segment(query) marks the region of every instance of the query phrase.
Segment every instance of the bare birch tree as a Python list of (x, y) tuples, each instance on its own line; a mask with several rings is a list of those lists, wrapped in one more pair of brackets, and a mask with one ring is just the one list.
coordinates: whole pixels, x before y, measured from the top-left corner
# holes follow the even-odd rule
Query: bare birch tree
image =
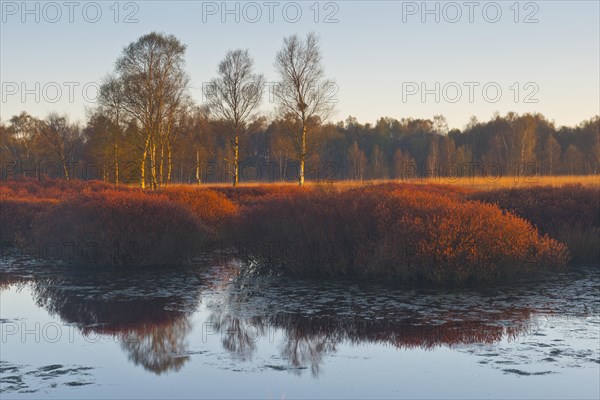
[(239, 183), (239, 158), (240, 136), (247, 132), (248, 124), (255, 118), (254, 114), (261, 102), (265, 81), (263, 75), (254, 73), (254, 61), (250, 56), (248, 50), (239, 50), (229, 51), (219, 65), (218, 70), (218, 77), (212, 80), (206, 88), (205, 93), (211, 113), (217, 118), (221, 120), (230, 131), (229, 142), (232, 154), (233, 171), (232, 173), (233, 187)]
[(274, 91), (274, 97), (278, 105), (281, 116), (292, 112), (297, 118), (299, 127), (298, 131), (294, 133), (299, 164), (299, 186), (304, 185), (305, 169), (305, 163), (307, 152), (307, 145), (306, 138), (309, 122), (313, 116), (324, 122), (332, 113), (335, 105), (331, 95), (335, 86), (334, 82), (324, 78), (324, 72), (318, 38), (315, 33), (309, 33), (304, 41), (295, 35), (285, 38), (282, 49), (276, 54), (275, 67), (281, 79)]

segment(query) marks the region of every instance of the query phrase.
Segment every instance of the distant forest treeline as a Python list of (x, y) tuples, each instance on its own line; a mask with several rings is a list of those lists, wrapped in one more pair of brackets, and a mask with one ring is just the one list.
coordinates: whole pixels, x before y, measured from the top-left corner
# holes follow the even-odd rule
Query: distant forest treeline
[(541, 114), (494, 116), (490, 121), (482, 123), (472, 119), (463, 131), (449, 130), (444, 116), (434, 116), (432, 120), (380, 118), (374, 125), (359, 123), (353, 116), (339, 123), (328, 122), (336, 103), (331, 96), (332, 81), (325, 77), (318, 35), (309, 32), (304, 39), (296, 35), (285, 37), (273, 63), (279, 79), (272, 93), (277, 112), (270, 119), (258, 113), (265, 88), (265, 76), (254, 72), (254, 62), (248, 50), (229, 50), (218, 66), (217, 76), (202, 90), (206, 100), (201, 107), (195, 104), (189, 93), (190, 80), (184, 64), (186, 46), (173, 35), (151, 32), (126, 46), (116, 61), (114, 72), (106, 77), (100, 87), (97, 108), (90, 110), (85, 127), (70, 123), (68, 117), (53, 113), (40, 120), (24, 112), (11, 118), (6, 125), (0, 126), (0, 152), (3, 178), (32, 178), (98, 179), (117, 183), (135, 183), (156, 188), (172, 183), (260, 181), (286, 181), (304, 183), (304, 179), (317, 180), (410, 179), (420, 177), (446, 177), (523, 175), (598, 174), (600, 165), (600, 117), (596, 116), (576, 127), (558, 129)]
[[(464, 130), (449, 130), (442, 115), (429, 119), (381, 118), (374, 124), (363, 124), (351, 117), (337, 123), (322, 123), (315, 119), (309, 122), (307, 138), (306, 179), (314, 180), (407, 179), (421, 177), (444, 177), (494, 175), (565, 175), (598, 174), (600, 166), (600, 117), (596, 116), (573, 127), (557, 128), (541, 114), (508, 114), (504, 116), (496, 115), (486, 122), (471, 120)], [(3, 179), (31, 178), (98, 179), (110, 182), (135, 183), (140, 181), (139, 160), (144, 149), (143, 134), (133, 121), (124, 121), (117, 126), (113, 119), (98, 111), (91, 115), (85, 126), (70, 123), (66, 116), (51, 114), (42, 121), (24, 112), (11, 118), (7, 124), (0, 125), (0, 150)], [(206, 108), (192, 107), (188, 112), (180, 114), (173, 126), (173, 133), (169, 143), (161, 148), (156, 178), (160, 186), (170, 183), (231, 182), (232, 165), (228, 157), (231, 152), (226, 126), (212, 117)], [(292, 133), (298, 121), (291, 115), (269, 121), (265, 116), (257, 118), (240, 139), (240, 181), (298, 181), (297, 144)]]

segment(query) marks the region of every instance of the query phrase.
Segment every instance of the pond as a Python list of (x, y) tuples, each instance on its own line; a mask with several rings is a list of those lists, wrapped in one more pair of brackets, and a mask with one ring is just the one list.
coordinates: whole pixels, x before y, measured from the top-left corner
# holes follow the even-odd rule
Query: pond
[(240, 263), (206, 260), (198, 265), (174, 268), (121, 270), (52, 266), (25, 258), (4, 256), (0, 266), (0, 395), (4, 398), (201, 398), (404, 398), (599, 398), (600, 390), (600, 268), (578, 268), (533, 281), (469, 288), (415, 288), (368, 282), (302, 280), (280, 277), (259, 277), (241, 272)]

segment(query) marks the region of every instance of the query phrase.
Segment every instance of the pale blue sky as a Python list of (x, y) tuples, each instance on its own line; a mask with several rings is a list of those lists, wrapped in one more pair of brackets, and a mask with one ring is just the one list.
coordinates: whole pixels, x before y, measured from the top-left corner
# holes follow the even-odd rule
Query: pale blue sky
[[(218, 63), (228, 49), (248, 48), (255, 59), (257, 71), (264, 73), (268, 81), (277, 80), (272, 63), (285, 35), (314, 31), (320, 35), (326, 75), (338, 82), (337, 111), (332, 120), (341, 120), (353, 115), (363, 122), (373, 122), (381, 116), (430, 118), (438, 114), (445, 115), (451, 127), (463, 128), (472, 115), (487, 121), (495, 111), (541, 112), (560, 125), (573, 125), (600, 113), (600, 1), (522, 1), (473, 2), (471, 10), (464, 2), (426, 2), (427, 9), (438, 7), (440, 22), (435, 21), (436, 14), (422, 15), (422, 2), (384, 1), (348, 1), (326, 2), (305, 1), (256, 1), (251, 7), (239, 2), (239, 23), (235, 23), (235, 14), (224, 15), (226, 22), (221, 21), (222, 2), (181, 1), (177, 2), (155, 1), (119, 2), (118, 24), (114, 22), (115, 1), (75, 2), (71, 7), (60, 1), (48, 6), (46, 2), (27, 2), (31, 14), (25, 13), (21, 1), (3, 1), (0, 34), (0, 75), (2, 86), (0, 118), (4, 121), (24, 109), (41, 118), (53, 111), (70, 114), (73, 120), (85, 121), (85, 108), (92, 106), (96, 83), (111, 70), (123, 47), (145, 33), (157, 31), (173, 34), (187, 45), (186, 68), (192, 80), (192, 95), (201, 103), (201, 85), (213, 77)], [(422, 101), (420, 94), (422, 82), (433, 91), (439, 81), (439, 103), (431, 93)], [(485, 99), (482, 87), (489, 83), (488, 97), (495, 97), (495, 86), (503, 91), (497, 102)], [(34, 90), (39, 81), (39, 102), (32, 93), (23, 96), (22, 87)], [(469, 102), (469, 87), (463, 82), (475, 82), (473, 102)], [(297, 5), (303, 11), (299, 21), (292, 23)], [(333, 12), (338, 22), (324, 23), (325, 16)], [(132, 12), (138, 22), (124, 23), (125, 16)], [(256, 16), (257, 4), (263, 16), (255, 23), (248, 21)], [(417, 88), (419, 93), (403, 96), (403, 89)], [(448, 101), (456, 97), (457, 85), (463, 96), (455, 103)], [(68, 81), (77, 83), (70, 100)], [(85, 21), (95, 19), (97, 7), (103, 12), (96, 23)], [(503, 12), (496, 23), (492, 23), (498, 8)], [(264, 113), (273, 110), (267, 100), (263, 106)], [(63, 95), (54, 103), (57, 86)], [(273, 22), (269, 22), (269, 7), (273, 7)], [(319, 8), (318, 23), (314, 22), (315, 8)], [(453, 24), (458, 8), (463, 15)], [(536, 103), (523, 102), (528, 94)], [(88, 83), (88, 98), (81, 92)], [(525, 23), (527, 15), (538, 22)], [(69, 7), (73, 8), (73, 22), (70, 22)], [(216, 8), (217, 15), (208, 15), (208, 11)], [(226, 5), (233, 10), (235, 2)]]

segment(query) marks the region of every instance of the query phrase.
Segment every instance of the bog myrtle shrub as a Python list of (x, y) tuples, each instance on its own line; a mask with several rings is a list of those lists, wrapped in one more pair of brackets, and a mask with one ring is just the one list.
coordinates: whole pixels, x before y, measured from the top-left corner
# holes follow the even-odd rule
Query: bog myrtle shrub
[(496, 206), (436, 193), (436, 191), (406, 185), (391, 188), (369, 187), (336, 192), (308, 192), (286, 197), (274, 197), (241, 210), (238, 239), (243, 254), (293, 275), (353, 276), (439, 282), (460, 282), (499, 279), (562, 266), (568, 260), (565, 246), (550, 238), (539, 234), (536, 228), (523, 219), (503, 212)]
[(179, 186), (172, 186), (158, 192), (168, 198), (175, 203), (183, 205), (197, 215), (201, 222), (212, 229), (215, 234), (221, 230), (238, 212), (238, 206), (231, 201), (222, 194), (210, 189), (197, 188), (189, 186), (177, 185)]
[(281, 184), (267, 184), (263, 185), (244, 186), (234, 187), (220, 187), (213, 189), (238, 205), (251, 205), (269, 198), (294, 196), (294, 195), (306, 192), (311, 192), (316, 188), (313, 186), (298, 187), (297, 185)]
[(535, 188), (474, 193), (455, 186), (397, 183), (354, 185), (311, 185), (301, 188), (291, 185), (262, 185), (208, 188), (177, 185), (154, 191), (97, 182), (7, 182), (0, 183), (1, 240), (19, 243), (31, 242), (41, 247), (51, 242), (61, 249), (52, 252), (51, 256), (83, 264), (112, 265), (154, 265), (177, 264), (205, 248), (204, 243), (217, 241), (236, 251), (239, 257), (268, 270), (292, 275), (337, 277), (341, 276), (435, 282), (459, 282), (494, 280), (559, 268), (569, 259), (566, 247), (557, 240), (566, 227), (598, 228), (597, 202), (597, 191), (573, 186), (560, 189)]
[(33, 224), (36, 216), (48, 210), (56, 201), (46, 199), (6, 197), (0, 196), (0, 241), (4, 244), (13, 244), (21, 247), (32, 244), (33, 232), (34, 227)]
[(58, 257), (67, 262), (102, 265), (164, 265), (180, 263), (189, 257), (194, 247), (207, 237), (208, 233), (206, 228), (192, 211), (181, 205), (169, 200), (166, 196), (155, 195), (151, 196), (141, 192), (130, 192), (106, 190), (101, 192), (82, 193), (59, 202), (49, 210), (36, 218), (35, 242), (39, 247), (53, 242), (59, 246)]
[(542, 186), (523, 188), (500, 189), (472, 194), (469, 198), (497, 205), (502, 209), (508, 211), (528, 220), (542, 232), (566, 244), (571, 252), (573, 264), (589, 264), (600, 265), (600, 200), (600, 187), (586, 187), (579, 185), (566, 185), (561, 187)]

